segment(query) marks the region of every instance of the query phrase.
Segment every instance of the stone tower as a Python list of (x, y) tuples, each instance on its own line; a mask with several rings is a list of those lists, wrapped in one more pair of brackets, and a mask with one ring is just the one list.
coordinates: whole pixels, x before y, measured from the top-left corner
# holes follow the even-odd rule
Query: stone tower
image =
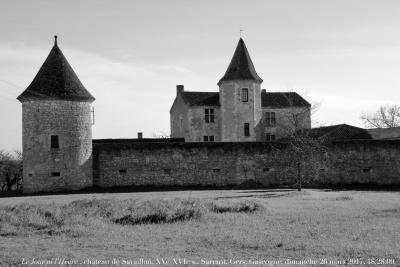
[(226, 142), (258, 141), (262, 139), (261, 112), (261, 87), (262, 80), (257, 74), (245, 44), (242, 38), (240, 38), (232, 59), (228, 68), (224, 76), (218, 82), (220, 94), (221, 114), (221, 141)]
[(92, 173), (92, 126), (90, 105), (95, 99), (84, 87), (64, 56), (57, 44), (57, 36), (55, 36), (54, 46), (32, 82), (22, 94), (17, 98), (22, 104), (23, 150), (23, 193), (30, 193), (44, 191), (75, 190), (91, 186), (93, 182)]

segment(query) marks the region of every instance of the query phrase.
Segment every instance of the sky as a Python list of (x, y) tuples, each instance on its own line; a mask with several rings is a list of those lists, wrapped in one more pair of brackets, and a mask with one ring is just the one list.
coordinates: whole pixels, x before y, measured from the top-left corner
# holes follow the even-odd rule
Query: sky
[(400, 1), (374, 0), (251, 0), (244, 1), (226, 0), (107, 0), (25, 0), (0, 0), (0, 149), (12, 150), (22, 148), (22, 129), (21, 104), (15, 99), (31, 82), (53, 46), (53, 36), (58, 34), (58, 45), (84, 85), (96, 99), (94, 103), (96, 123), (93, 127), (93, 138), (135, 138), (138, 132), (143, 132), (145, 138), (170, 134), (169, 111), (176, 95), (176, 84), (184, 84), (187, 91), (218, 91), (217, 82), (225, 73), (238, 41), (240, 29), (258, 74), (264, 80), (262, 87), (269, 91), (296, 91), (311, 103), (318, 103), (319, 107), (312, 117), (314, 126), (344, 123), (363, 127), (360, 117), (361, 112), (374, 112), (380, 105), (400, 104)]

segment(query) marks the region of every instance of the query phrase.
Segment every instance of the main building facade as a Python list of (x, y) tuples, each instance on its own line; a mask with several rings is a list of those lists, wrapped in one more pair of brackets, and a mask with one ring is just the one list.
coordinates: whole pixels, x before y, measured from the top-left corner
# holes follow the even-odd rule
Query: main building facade
[(188, 142), (239, 142), (272, 141), (289, 135), (295, 131), (311, 128), (310, 108), (311, 106), (308, 102), (295, 92), (268, 92), (260, 87), (263, 81), (257, 73), (243, 39), (240, 39), (226, 73), (218, 82), (219, 92), (199, 92), (185, 91), (184, 85), (177, 85), (176, 92), (176, 97), (170, 111), (171, 137), (176, 138), (183, 138)]

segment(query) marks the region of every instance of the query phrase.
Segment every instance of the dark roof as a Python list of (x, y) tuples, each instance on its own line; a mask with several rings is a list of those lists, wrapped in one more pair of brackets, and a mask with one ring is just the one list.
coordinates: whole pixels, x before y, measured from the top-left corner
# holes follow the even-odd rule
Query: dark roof
[(263, 90), (261, 94), (261, 103), (262, 107), (284, 108), (289, 107), (309, 107), (312, 105), (308, 102), (298, 94), (295, 92), (266, 92)]
[[(268, 92), (262, 91), (261, 95), (262, 101), (261, 99), (262, 107), (284, 108), (289, 107), (310, 107), (311, 105), (303, 98), (295, 92)], [(180, 93), (181, 96), (184, 102), (190, 106), (220, 106), (219, 96), (219, 92), (195, 92), (185, 91)]]
[(181, 92), (180, 94), (185, 103), (189, 105), (190, 106), (220, 106), (219, 97), (219, 92)]
[(95, 99), (85, 88), (82, 84), (59, 48), (57, 44), (57, 39), (55, 36), (55, 42), (53, 47), (39, 71), (31, 83), (27, 88), (17, 99), (21, 101), (38, 99), (49, 100), (87, 101), (93, 102)]
[(242, 38), (240, 38), (232, 59), (224, 76), (219, 80), (219, 85), (222, 81), (237, 80), (254, 80), (258, 82), (262, 82), (263, 81), (257, 74), (245, 44)]
[(333, 141), (343, 140), (366, 139), (372, 139), (371, 135), (370, 135), (366, 129), (360, 128), (353, 126), (345, 124), (338, 124), (340, 125), (325, 126), (327, 127), (312, 128), (309, 133), (310, 136), (315, 137), (321, 137), (326, 140)]
[(312, 105), (308, 102), (298, 94), (295, 92), (266, 92), (263, 90), (261, 94), (261, 103), (262, 107), (284, 108), (291, 107), (309, 107)]
[(375, 139), (400, 139), (400, 127), (394, 127), (390, 128), (379, 128), (367, 129), (367, 130), (374, 140)]

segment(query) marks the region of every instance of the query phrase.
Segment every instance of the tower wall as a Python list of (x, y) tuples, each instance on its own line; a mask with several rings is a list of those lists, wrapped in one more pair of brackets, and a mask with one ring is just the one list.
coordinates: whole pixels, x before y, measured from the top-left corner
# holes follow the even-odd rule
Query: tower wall
[[(45, 191), (76, 190), (91, 186), (93, 185), (92, 170), (92, 140), (90, 102), (65, 101), (61, 100), (32, 100), (22, 102), (23, 118), (23, 189), (24, 193), (31, 193)], [(58, 136), (59, 148), (51, 148), (51, 136)]]
[[(237, 81), (232, 81), (222, 82), (220, 85), (221, 123), (221, 142), (236, 142), (257, 141), (261, 140), (262, 129), (261, 122), (262, 113), (261, 110), (261, 94), (260, 83), (252, 81)], [(242, 88), (248, 88), (248, 101), (243, 103), (242, 99)], [(244, 136), (244, 124), (249, 122), (250, 136)]]

